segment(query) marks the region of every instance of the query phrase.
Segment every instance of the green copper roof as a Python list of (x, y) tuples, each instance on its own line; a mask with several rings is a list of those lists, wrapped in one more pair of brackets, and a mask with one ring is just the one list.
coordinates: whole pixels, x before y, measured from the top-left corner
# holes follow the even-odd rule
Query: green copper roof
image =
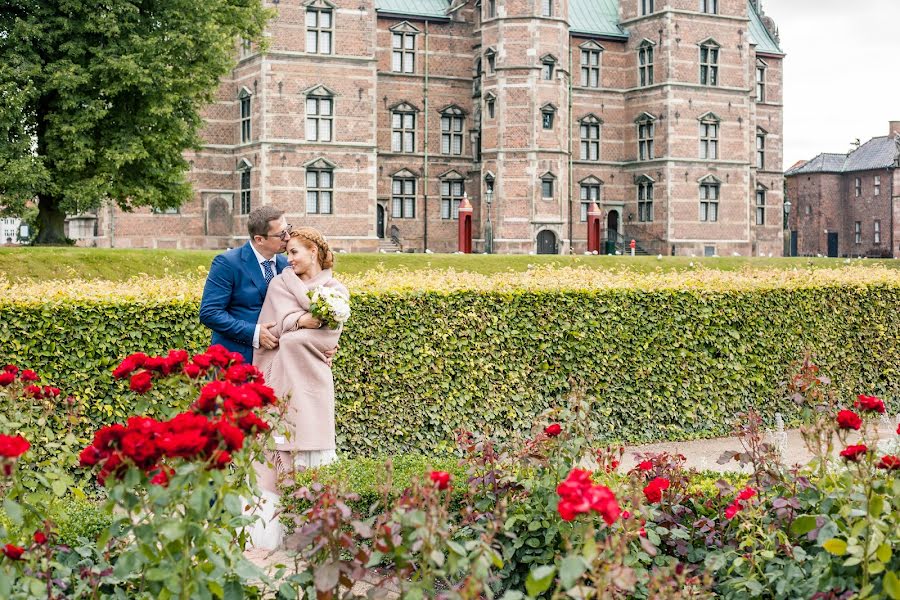
[(628, 34), (619, 27), (618, 0), (570, 0), (569, 9), (570, 28), (572, 32), (604, 36), (610, 36), (622, 38), (627, 38)]
[(748, 11), (750, 19), (750, 34), (752, 39), (756, 44), (756, 51), (759, 52), (783, 55), (784, 53), (779, 47), (777, 43), (764, 25), (760, 16), (754, 8), (752, 4), (748, 2)]
[(375, 5), (376, 11), (380, 13), (438, 18), (448, 18), (447, 11), (451, 3), (447, 0), (376, 0)]

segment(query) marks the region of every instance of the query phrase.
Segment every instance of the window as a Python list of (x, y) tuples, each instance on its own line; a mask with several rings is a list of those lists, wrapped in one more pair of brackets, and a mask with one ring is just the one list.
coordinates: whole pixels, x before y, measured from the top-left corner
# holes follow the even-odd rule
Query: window
[(392, 181), (392, 203), (391, 214), (392, 218), (415, 218), (415, 210), (416, 198), (415, 194), (416, 182), (414, 178), (403, 178), (395, 177)]
[(552, 0), (541, 0), (541, 15), (544, 17), (552, 17)]
[(441, 181), (441, 219), (458, 219), (459, 206), (462, 200), (464, 192), (464, 185), (463, 181), (449, 180)]
[(700, 185), (700, 205), (699, 220), (702, 222), (714, 222), (718, 220), (719, 183), (704, 183)]
[(704, 257), (712, 257), (716, 256), (716, 253), (715, 246), (704, 246)]
[(241, 171), (240, 182), (240, 214), (249, 214), (251, 210), (251, 192), (250, 188), (251, 184), (251, 173), (250, 169), (245, 169)]
[(240, 52), (239, 57), (242, 59), (247, 57), (251, 55), (252, 51), (252, 44), (250, 40), (242, 37), (240, 44)]
[(580, 187), (580, 222), (586, 222), (587, 220), (589, 207), (591, 203), (599, 202), (600, 198), (600, 185), (595, 183), (583, 183)]
[(717, 14), (718, 12), (718, 0), (700, 0), (700, 9), (702, 13)]
[(496, 54), (492, 51), (488, 51), (485, 55), (486, 60), (487, 64), (487, 74), (494, 74), (496, 70)]
[(240, 111), (241, 133), (241, 143), (246, 143), (251, 141), (251, 96), (245, 89), (240, 96)]
[(873, 183), (873, 195), (875, 196), (879, 196), (880, 194), (880, 189), (881, 185), (880, 176), (874, 176)]
[(756, 67), (756, 98), (758, 102), (764, 102), (766, 98), (766, 63), (758, 59)]
[(646, 15), (650, 14), (654, 12), (654, 0), (639, 0), (641, 9), (641, 15)]
[(554, 190), (555, 178), (556, 177), (549, 173), (542, 176), (541, 181), (541, 194), (542, 198), (547, 199), (552, 199), (554, 196)]
[(700, 159), (718, 159), (718, 141), (719, 125), (718, 121), (707, 119), (700, 122)]
[(415, 73), (415, 33), (395, 33), (392, 33), (392, 71), (399, 73)]
[(653, 73), (653, 45), (646, 43), (638, 49), (639, 79), (639, 83), (640, 87), (652, 85), (654, 80)]
[(585, 87), (598, 88), (600, 85), (600, 61), (601, 51), (597, 49), (581, 49), (581, 85)]
[(180, 209), (177, 207), (170, 207), (162, 208), (152, 207), (150, 211), (154, 214), (163, 214), (167, 215), (180, 214)]
[(638, 141), (639, 153), (638, 151), (639, 160), (649, 160), (654, 158), (654, 122), (648, 118), (637, 122), (638, 132)]
[(306, 210), (307, 214), (333, 214), (333, 170), (308, 169), (306, 174), (307, 196), (307, 201)]
[(638, 218), (639, 222), (653, 222), (653, 183), (650, 181), (642, 181), (638, 183)]
[(756, 225), (765, 225), (765, 216), (766, 194), (766, 190), (759, 186), (756, 190)]
[(488, 98), (486, 102), (487, 112), (488, 118), (494, 119), (495, 115), (495, 98)]
[(554, 119), (556, 110), (552, 105), (545, 105), (542, 109), (542, 126), (545, 130), (553, 128)]
[(409, 111), (404, 111), (396, 110), (392, 112), (392, 143), (391, 148), (393, 152), (397, 152), (410, 153), (415, 152), (415, 127), (416, 113)]
[(580, 160), (599, 161), (600, 131), (600, 122), (594, 117), (590, 117), (582, 120), (580, 127), (580, 134), (581, 138), (580, 145)]
[(333, 22), (331, 9), (313, 8), (307, 8), (306, 15), (306, 27), (307, 31), (306, 44), (306, 51), (309, 53), (326, 54), (331, 54), (332, 49)]
[(718, 62), (719, 48), (717, 45), (709, 43), (701, 46), (700, 51), (700, 85), (718, 86)]
[(874, 227), (873, 236), (874, 234), (873, 240), (874, 244), (881, 244), (881, 233), (880, 220), (874, 220)]
[(549, 81), (553, 79), (554, 61), (550, 60), (543, 60), (541, 70), (541, 80)]
[(333, 98), (328, 97), (308, 96), (306, 100), (306, 141), (313, 141), (330, 142), (333, 138)]
[(487, 0), (487, 14), (488, 18), (492, 18), (496, 17), (496, 0)]
[(855, 243), (859, 245), (862, 241), (862, 230), (860, 221), (856, 221), (854, 224), (854, 233)]
[(759, 169), (764, 169), (765, 163), (765, 134), (758, 131), (756, 137), (756, 167)]
[(855, 197), (860, 197), (861, 195), (861, 178), (857, 177), (856, 177), (854, 182), (855, 192)]
[(441, 126), (441, 153), (447, 155), (462, 155), (464, 118), (460, 109), (448, 109), (442, 115), (440, 120)]
[(807, 204), (805, 207), (805, 214), (807, 215), (811, 215), (812, 211), (811, 205)]

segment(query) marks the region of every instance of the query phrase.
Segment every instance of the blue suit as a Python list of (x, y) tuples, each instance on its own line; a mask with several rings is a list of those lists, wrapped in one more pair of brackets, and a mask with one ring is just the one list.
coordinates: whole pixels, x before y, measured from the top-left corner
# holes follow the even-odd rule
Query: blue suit
[[(229, 250), (213, 259), (204, 289), (199, 315), (201, 323), (213, 330), (212, 343), (222, 345), (232, 351), (241, 353), (247, 363), (253, 363), (253, 337), (268, 285), (249, 241), (241, 247)], [(279, 253), (275, 257), (276, 275), (287, 266), (287, 259)]]

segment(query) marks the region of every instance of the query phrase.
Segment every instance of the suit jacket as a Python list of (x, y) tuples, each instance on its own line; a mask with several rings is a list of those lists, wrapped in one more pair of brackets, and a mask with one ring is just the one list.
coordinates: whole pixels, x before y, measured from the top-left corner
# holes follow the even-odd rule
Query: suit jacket
[[(200, 308), (200, 322), (212, 330), (212, 343), (222, 345), (232, 351), (239, 352), (243, 355), (246, 363), (252, 363), (253, 355), (252, 343), (259, 316), (268, 287), (250, 242), (214, 257), (205, 285)], [(287, 259), (279, 253), (275, 258), (277, 275), (287, 266)]]

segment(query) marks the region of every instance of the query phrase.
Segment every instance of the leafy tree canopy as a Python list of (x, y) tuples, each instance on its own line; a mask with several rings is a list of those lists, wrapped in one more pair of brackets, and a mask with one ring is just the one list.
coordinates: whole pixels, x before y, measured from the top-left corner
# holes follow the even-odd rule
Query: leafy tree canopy
[(220, 80), (234, 65), (237, 39), (260, 39), (270, 13), (259, 0), (5, 0), (0, 11), (0, 127), (8, 133), (0, 138), (0, 201), (6, 213), (19, 214), (27, 201), (39, 200), (39, 243), (62, 242), (64, 215), (97, 207), (105, 200), (112, 200), (124, 209), (140, 206), (177, 207), (192, 195), (184, 176), (188, 166), (182, 152), (200, 146), (201, 108), (212, 99)]

